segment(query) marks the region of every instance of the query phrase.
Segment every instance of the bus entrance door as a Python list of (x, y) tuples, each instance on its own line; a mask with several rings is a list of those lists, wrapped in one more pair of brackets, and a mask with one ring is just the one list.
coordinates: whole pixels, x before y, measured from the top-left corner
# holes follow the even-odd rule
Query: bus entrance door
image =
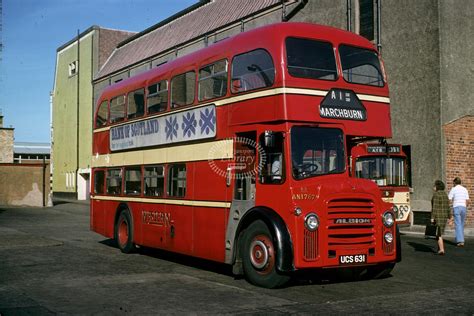
[(256, 139), (256, 132), (248, 132), (246, 133), (237, 134), (235, 145), (235, 150), (234, 161), (231, 167), (232, 180), (234, 184), (233, 196), (231, 205), (226, 234), (226, 262), (231, 263), (235, 245), (234, 243), (239, 222), (248, 210), (252, 209), (255, 205), (255, 182), (257, 170)]

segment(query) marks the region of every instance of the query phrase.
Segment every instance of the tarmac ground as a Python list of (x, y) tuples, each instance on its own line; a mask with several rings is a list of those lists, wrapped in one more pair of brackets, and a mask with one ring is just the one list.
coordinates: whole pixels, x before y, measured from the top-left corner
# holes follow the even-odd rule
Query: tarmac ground
[(387, 278), (375, 280), (355, 280), (341, 274), (308, 272), (296, 274), (291, 282), (284, 288), (271, 290), (254, 287), (243, 279), (233, 277), (230, 266), (152, 249), (143, 249), (137, 254), (125, 255), (117, 249), (114, 242), (89, 230), (89, 207), (84, 204), (62, 204), (47, 208), (16, 208), (0, 207), (0, 315), (101, 314), (323, 314), (401, 314), (472, 315), (474, 311), (474, 239), (466, 238), (466, 247), (458, 248), (449, 236), (446, 241), (446, 256), (435, 256), (436, 241), (424, 239), (420, 234), (402, 234), (403, 259)]

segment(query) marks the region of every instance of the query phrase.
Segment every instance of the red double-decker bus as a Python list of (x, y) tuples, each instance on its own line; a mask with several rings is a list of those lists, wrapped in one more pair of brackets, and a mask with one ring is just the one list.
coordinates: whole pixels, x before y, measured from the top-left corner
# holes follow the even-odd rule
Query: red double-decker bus
[(344, 268), (376, 276), (389, 273), (397, 260), (397, 232), (392, 205), (384, 202), (379, 189), (372, 181), (351, 177), (348, 166), (347, 140), (359, 137), (391, 137), (388, 87), (378, 54), (369, 41), (352, 33), (324, 26), (300, 23), (279, 23), (245, 32), (111, 86), (102, 93), (96, 109), (93, 140), (93, 186), (91, 194), (91, 229), (116, 241), (122, 252), (131, 252), (138, 246), (152, 247), (233, 265), (234, 274), (243, 274), (254, 285), (272, 288), (284, 284), (295, 270), (323, 268)]
[(377, 184), (382, 192), (382, 197), (384, 201), (392, 203), (396, 216), (396, 220), (398, 224), (409, 224), (411, 211), (410, 202), (410, 188), (408, 182), (408, 174), (407, 157), (403, 150), (402, 146), (398, 144), (389, 144), (383, 142), (379, 143), (362, 143), (358, 144), (351, 149), (351, 172), (352, 176), (371, 180)]

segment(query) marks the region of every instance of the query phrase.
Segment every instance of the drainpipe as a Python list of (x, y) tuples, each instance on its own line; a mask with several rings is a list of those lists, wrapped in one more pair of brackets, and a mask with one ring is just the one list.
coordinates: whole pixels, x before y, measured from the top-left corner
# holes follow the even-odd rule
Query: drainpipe
[(381, 53), (382, 46), (381, 41), (381, 1), (383, 0), (376, 0), (377, 9), (376, 7), (377, 13), (376, 11), (377, 19), (377, 48), (379, 52), (380, 55)]
[(305, 7), (308, 2), (308, 0), (299, 0), (297, 5), (291, 10), (287, 13), (286, 10), (286, 5), (284, 4), (285, 0), (282, 0), (282, 20), (283, 22), (287, 22), (293, 18), (299, 11)]
[(80, 33), (78, 28), (77, 33), (77, 90), (76, 100), (77, 104), (77, 114), (76, 112), (77, 117), (76, 121), (77, 125), (76, 134), (76, 172), (75, 181), (76, 199), (78, 199), (78, 188), (79, 166), (79, 137), (80, 133), (79, 129), (80, 117), (79, 118), (80, 112), (80, 57)]
[(347, 29), (350, 33), (352, 30), (352, 2), (351, 0), (347, 0), (346, 2), (347, 12), (346, 10), (347, 20)]

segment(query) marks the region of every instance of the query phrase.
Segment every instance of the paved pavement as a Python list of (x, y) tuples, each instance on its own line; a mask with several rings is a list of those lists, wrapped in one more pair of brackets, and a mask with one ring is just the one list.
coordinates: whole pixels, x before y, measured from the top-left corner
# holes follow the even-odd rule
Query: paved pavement
[(64, 204), (49, 208), (0, 208), (0, 315), (99, 314), (329, 314), (409, 314), (474, 315), (474, 285), (473, 281), (474, 239), (467, 239), (465, 248), (457, 248), (448, 240), (446, 245), (447, 255), (442, 257), (434, 255), (435, 242), (416, 235), (402, 235), (403, 261), (397, 265), (390, 277), (379, 280), (352, 281), (333, 274), (320, 275), (315, 273), (299, 274), (286, 288), (274, 290), (263, 289), (252, 286), (242, 279), (234, 279), (228, 266), (150, 249), (131, 255), (122, 254), (111, 241), (89, 231), (89, 214), (87, 205), (75, 204)]

